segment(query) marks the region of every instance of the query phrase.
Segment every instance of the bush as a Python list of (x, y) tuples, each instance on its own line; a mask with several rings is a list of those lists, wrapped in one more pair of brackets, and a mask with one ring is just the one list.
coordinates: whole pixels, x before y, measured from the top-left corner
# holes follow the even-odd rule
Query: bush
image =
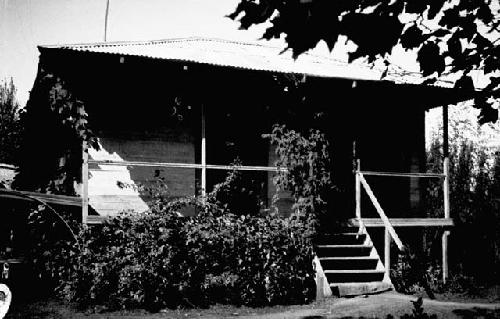
[[(500, 224), (499, 203), (500, 193), (498, 189), (500, 182), (500, 156), (493, 154), (486, 149), (467, 141), (459, 143), (451, 144), (450, 161), (450, 209), (456, 225), (451, 231), (449, 256), (450, 260), (450, 270), (453, 274), (473, 277), (479, 282), (491, 282), (497, 279), (500, 262), (500, 238), (497, 231)], [(430, 217), (443, 217), (442, 190), (438, 182), (430, 183), (426, 193), (425, 207)], [(426, 236), (430, 249), (427, 258), (437, 265), (440, 261), (440, 230), (427, 230)], [(434, 172), (440, 172), (441, 161), (440, 146), (439, 142), (435, 141), (432, 146), (428, 157), (430, 165), (429, 169)]]
[(0, 82), (0, 163), (6, 163), (15, 164), (17, 159), (17, 153), (19, 148), (22, 129), (19, 119), (20, 117), (21, 109), (19, 104), (16, 99), (16, 88), (11, 78), (9, 82), (5, 81)]
[[(166, 307), (204, 307), (216, 303), (257, 306), (277, 304), (303, 303), (312, 300), (315, 290), (311, 234), (307, 220), (295, 215), (286, 219), (271, 215), (263, 217), (238, 216), (225, 212), (217, 205), (209, 202), (204, 203), (198, 198), (176, 200), (162, 211), (153, 210), (144, 214), (125, 213), (109, 220), (102, 226), (85, 227), (80, 230), (80, 245), (62, 245), (54, 257), (58, 259), (57, 268), (52, 262), (51, 268), (58, 281), (60, 294), (84, 306), (102, 305), (110, 309), (129, 308), (142, 308), (157, 310)], [(196, 217), (183, 217), (177, 213), (184, 205), (195, 205), (200, 211)]]

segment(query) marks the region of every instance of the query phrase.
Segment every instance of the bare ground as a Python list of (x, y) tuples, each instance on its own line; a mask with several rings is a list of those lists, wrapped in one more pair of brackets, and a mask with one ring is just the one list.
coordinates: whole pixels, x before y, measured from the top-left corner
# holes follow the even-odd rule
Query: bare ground
[[(14, 306), (9, 313), (6, 318), (81, 318), (95, 319), (99, 318), (142, 319), (176, 318), (199, 318), (208, 319), (217, 318), (274, 319), (289, 318), (296, 319), (357, 318), (385, 318), (389, 314), (397, 318), (405, 314), (411, 314), (413, 307), (411, 301), (416, 301), (416, 297), (404, 295), (394, 292), (388, 292), (381, 294), (347, 299), (331, 298), (316, 302), (309, 305), (297, 306), (279, 306), (263, 308), (256, 308), (225, 306), (214, 306), (209, 309), (183, 310), (168, 310), (154, 314), (143, 311), (112, 312), (112, 313), (81, 312), (66, 304), (54, 301), (37, 302), (31, 304)], [(500, 303), (469, 302), (443, 301), (424, 299), (423, 309), (429, 314), (435, 314), (440, 318), (500, 318)]]

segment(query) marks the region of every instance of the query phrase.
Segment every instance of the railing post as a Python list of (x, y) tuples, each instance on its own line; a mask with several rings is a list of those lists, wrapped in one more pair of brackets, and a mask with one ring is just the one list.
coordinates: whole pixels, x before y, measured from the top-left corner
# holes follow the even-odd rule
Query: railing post
[[(448, 107), (446, 104), (443, 108), (443, 171), (444, 177), (443, 184), (444, 218), (450, 218), (449, 186), (449, 152), (448, 111)], [(442, 260), (443, 282), (446, 283), (448, 276), (448, 237), (450, 233), (447, 229), (442, 236)]]
[(201, 104), (201, 162), (202, 166), (201, 173), (201, 195), (204, 200), (206, 193), (206, 139), (206, 129), (205, 108), (203, 104)]
[(385, 227), (385, 232), (384, 259), (385, 273), (386, 279), (390, 279), (390, 252), (391, 240), (391, 236), (388, 227)]
[(87, 223), (88, 215), (88, 208), (89, 204), (88, 195), (88, 178), (89, 174), (88, 169), (88, 146), (86, 141), (85, 140), (82, 144), (82, 170), (81, 168), (82, 174), (82, 223), (85, 224)]
[(355, 184), (355, 202), (356, 200), (355, 207), (355, 211), (356, 217), (359, 221), (361, 218), (361, 191), (360, 170), (360, 160), (356, 158)]

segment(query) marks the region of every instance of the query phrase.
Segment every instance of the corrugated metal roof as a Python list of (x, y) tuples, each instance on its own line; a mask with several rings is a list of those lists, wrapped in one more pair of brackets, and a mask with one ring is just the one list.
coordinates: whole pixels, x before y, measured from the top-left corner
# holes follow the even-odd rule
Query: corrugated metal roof
[[(282, 73), (303, 74), (310, 76), (351, 79), (356, 80), (381, 80), (384, 69), (376, 68), (363, 63), (349, 63), (327, 56), (305, 53), (294, 60), (290, 50), (282, 53), (283, 48), (257, 43), (249, 43), (219, 39), (194, 37), (186, 38), (131, 42), (110, 42), (83, 44), (46, 45), (38, 47), (49, 49), (61, 49), (128, 56), (138, 56), (158, 59), (182, 61), (245, 69)], [(406, 72), (392, 67), (384, 79), (395, 83), (420, 84), (424, 81), (419, 73)], [(439, 81), (435, 85), (445, 87), (451, 87), (450, 83)]]

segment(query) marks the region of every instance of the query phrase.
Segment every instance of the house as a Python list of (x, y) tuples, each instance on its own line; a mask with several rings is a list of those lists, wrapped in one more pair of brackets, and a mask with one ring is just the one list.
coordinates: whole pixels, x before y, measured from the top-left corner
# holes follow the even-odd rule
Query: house
[[(334, 213), (358, 218), (363, 227), (382, 227), (397, 242), (393, 226), (451, 226), (450, 216), (437, 220), (423, 220), (427, 215), (420, 210), (425, 164), (425, 110), (454, 103), (469, 97), (464, 93), (451, 88), (449, 83), (439, 81), (432, 85), (423, 85), (420, 77), (395, 69), (381, 70), (361, 64), (348, 64), (327, 56), (304, 54), (294, 61), (289, 52), (280, 53), (282, 49), (266, 45), (205, 38), (187, 38), (152, 41), (39, 46), (40, 55), (39, 70), (28, 105), (28, 111), (52, 141), (48, 148), (37, 133), (31, 134), (33, 152), (44, 156), (26, 158), (23, 168), (30, 178), (20, 178), (19, 187), (28, 190), (43, 190), (64, 186), (82, 198), (83, 222), (97, 222), (100, 216), (113, 215), (124, 209), (147, 210), (147, 199), (134, 186), (146, 184), (159, 177), (163, 178), (172, 197), (203, 194), (223, 179), (235, 159), (239, 159), (243, 165), (238, 167), (253, 180), (265, 206), (269, 206), (275, 190), (271, 178), (276, 171), (274, 150), (261, 135), (269, 132), (274, 123), (284, 123), (293, 128), (319, 128), (328, 135), (333, 151), (333, 178), (341, 191), (335, 201)], [(87, 149), (69, 136), (69, 129), (56, 121), (62, 118), (77, 128), (88, 124), (98, 139), (98, 147)], [(388, 268), (384, 269), (365, 229), (365, 237), (361, 243), (364, 258), (375, 262), (372, 275), (388, 276)], [(34, 170), (44, 165), (64, 178), (61, 185), (47, 182), (51, 177)], [(382, 218), (372, 196), (361, 198), (360, 187), (371, 184), (370, 192), (376, 193), (377, 202), (390, 219)], [(63, 85), (56, 88), (71, 102), (60, 101), (54, 95), (54, 87), (46, 84), (55, 79)], [(282, 194), (278, 207), (281, 212), (289, 211), (292, 199), (286, 194)], [(65, 113), (84, 114), (81, 124)], [(358, 159), (361, 164), (353, 175), (353, 159)], [(343, 281), (355, 280), (350, 272)], [(323, 267), (330, 261), (339, 259), (324, 259)], [(364, 278), (366, 282), (383, 280)], [(448, 179), (444, 175), (432, 177)], [(336, 249), (326, 245), (325, 250)], [(372, 289), (365, 285), (363, 291)]]

